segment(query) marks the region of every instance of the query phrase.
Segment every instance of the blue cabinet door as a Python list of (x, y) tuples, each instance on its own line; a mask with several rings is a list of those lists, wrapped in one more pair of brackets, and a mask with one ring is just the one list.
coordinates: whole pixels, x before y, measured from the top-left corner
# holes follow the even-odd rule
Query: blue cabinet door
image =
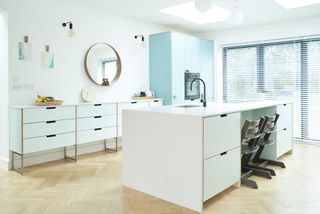
[(200, 75), (202, 79), (206, 82), (207, 92), (207, 100), (211, 102), (214, 98), (214, 46), (213, 41), (205, 40), (201, 40), (200, 49)]
[(172, 48), (171, 52), (172, 56), (172, 104), (183, 104), (184, 102), (184, 82), (185, 62), (185, 49), (184, 40), (185, 36), (184, 34), (176, 33), (172, 33)]
[(172, 102), (172, 90), (171, 77), (172, 73), (171, 60), (171, 33), (165, 33), (150, 35), (149, 40), (149, 80), (150, 90), (154, 91), (156, 97), (160, 97), (164, 99), (164, 104), (169, 106)]
[(185, 54), (185, 63), (184, 61), (185, 66), (185, 70), (189, 70), (191, 72), (200, 73), (200, 39), (192, 36), (186, 35), (184, 35)]

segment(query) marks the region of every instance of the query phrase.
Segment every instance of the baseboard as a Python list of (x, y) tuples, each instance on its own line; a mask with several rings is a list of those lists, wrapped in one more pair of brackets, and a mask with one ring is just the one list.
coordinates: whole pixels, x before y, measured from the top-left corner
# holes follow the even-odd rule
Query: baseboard
[[(25, 155), (24, 160), (24, 166), (30, 166), (57, 160), (60, 160), (64, 158), (64, 151), (63, 147), (58, 149), (50, 150), (47, 151), (34, 153), (29, 155)], [(78, 145), (78, 149), (77, 150), (78, 156), (80, 155), (92, 153), (100, 151), (104, 151), (104, 142), (102, 141), (96, 141), (98, 142), (93, 142), (85, 144)], [(72, 147), (68, 147), (67, 151), (67, 155), (71, 157), (74, 156), (74, 147), (70, 146)], [(18, 168), (20, 167), (20, 157), (17, 155), (15, 155), (15, 167)], [(108, 140), (107, 143), (108, 148), (115, 148), (115, 141), (113, 140)], [(11, 161), (7, 161), (7, 169), (11, 169)], [(121, 139), (118, 139), (118, 147), (121, 147)]]
[(0, 158), (0, 168), (8, 171), (9, 170), (9, 166), (10, 162), (9, 160), (4, 158)]

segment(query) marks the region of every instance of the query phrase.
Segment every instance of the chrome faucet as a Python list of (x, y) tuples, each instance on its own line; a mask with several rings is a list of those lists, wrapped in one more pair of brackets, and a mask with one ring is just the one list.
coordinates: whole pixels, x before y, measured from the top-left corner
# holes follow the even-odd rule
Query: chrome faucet
[(194, 78), (191, 83), (190, 85), (190, 89), (192, 92), (192, 88), (194, 81), (199, 80), (203, 83), (204, 89), (204, 94), (203, 103), (203, 107), (206, 107), (206, 85), (204, 81), (200, 78)]

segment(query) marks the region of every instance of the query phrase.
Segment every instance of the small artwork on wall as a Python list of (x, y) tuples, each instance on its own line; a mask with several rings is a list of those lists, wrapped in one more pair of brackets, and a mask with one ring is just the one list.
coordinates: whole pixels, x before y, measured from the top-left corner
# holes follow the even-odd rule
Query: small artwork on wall
[(42, 53), (42, 68), (47, 69), (54, 69), (55, 67), (55, 60), (54, 53), (49, 52), (50, 47), (48, 44), (45, 48), (45, 52)]
[(32, 46), (28, 41), (28, 36), (25, 36), (24, 38), (24, 42), (20, 42), (18, 43), (19, 51), (19, 57), (18, 55), (19, 60), (31, 61), (32, 59)]

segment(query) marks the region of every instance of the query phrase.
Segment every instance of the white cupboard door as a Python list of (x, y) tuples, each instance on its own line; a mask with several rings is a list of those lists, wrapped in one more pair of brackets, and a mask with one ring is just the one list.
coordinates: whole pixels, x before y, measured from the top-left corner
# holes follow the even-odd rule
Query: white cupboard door
[(292, 150), (293, 143), (292, 140), (292, 128), (285, 128), (285, 129), (278, 132), (277, 133), (277, 139), (276, 143), (277, 149), (277, 158), (290, 151), (291, 150)]
[(240, 113), (232, 113), (234, 114), (229, 114), (212, 117), (205, 118), (204, 121), (204, 159), (212, 157), (223, 152), (240, 146)]
[(292, 104), (285, 104), (277, 106), (277, 113), (280, 115), (277, 124), (277, 128), (281, 130), (285, 128), (293, 127), (292, 126), (292, 115), (293, 117), (292, 108)]
[(204, 193), (203, 197), (204, 201), (205, 201), (212, 197), (221, 192), (230, 186), (240, 181), (241, 172), (240, 159), (240, 146), (238, 148), (225, 152), (204, 161), (204, 184), (203, 189), (204, 187), (203, 193)]

